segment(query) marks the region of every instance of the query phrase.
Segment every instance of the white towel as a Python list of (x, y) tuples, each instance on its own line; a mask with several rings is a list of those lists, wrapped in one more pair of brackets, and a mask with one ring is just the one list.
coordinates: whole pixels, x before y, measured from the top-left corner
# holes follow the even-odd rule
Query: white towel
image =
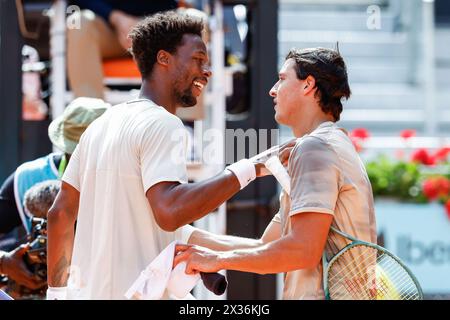
[(282, 187), (289, 196), (290, 193), (290, 178), (287, 171), (280, 161), (278, 157), (279, 156), (271, 156), (265, 163), (266, 168), (268, 169), (281, 185)]
[(186, 262), (179, 263), (172, 271), (175, 247), (178, 241), (173, 241), (170, 245), (165, 248), (143, 271), (124, 296), (128, 299), (151, 300), (158, 300), (162, 298), (166, 289), (170, 295), (177, 299), (192, 299), (190, 292), (195, 286), (200, 279), (200, 274), (190, 275), (185, 274)]

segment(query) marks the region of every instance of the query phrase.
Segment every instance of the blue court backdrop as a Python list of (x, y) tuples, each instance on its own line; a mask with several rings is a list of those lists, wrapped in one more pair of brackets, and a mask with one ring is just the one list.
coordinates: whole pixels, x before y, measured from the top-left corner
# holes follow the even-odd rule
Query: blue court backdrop
[(378, 235), (384, 238), (384, 246), (398, 256), (414, 273), (421, 285), (425, 295), (442, 295), (450, 299), (450, 221), (445, 212), (445, 208), (438, 203), (424, 204), (408, 204), (385, 200), (376, 201), (375, 209), (376, 213)]

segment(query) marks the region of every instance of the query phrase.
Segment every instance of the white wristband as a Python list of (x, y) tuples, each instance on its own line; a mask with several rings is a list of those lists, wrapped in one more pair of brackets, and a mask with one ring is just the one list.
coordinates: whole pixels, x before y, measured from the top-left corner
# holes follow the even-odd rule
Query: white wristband
[(226, 169), (230, 171), (236, 176), (239, 181), (241, 188), (241, 190), (247, 186), (250, 182), (256, 179), (256, 170), (255, 165), (251, 160), (247, 159), (243, 159), (226, 167)]
[(46, 298), (48, 300), (66, 300), (67, 296), (67, 287), (48, 287)]

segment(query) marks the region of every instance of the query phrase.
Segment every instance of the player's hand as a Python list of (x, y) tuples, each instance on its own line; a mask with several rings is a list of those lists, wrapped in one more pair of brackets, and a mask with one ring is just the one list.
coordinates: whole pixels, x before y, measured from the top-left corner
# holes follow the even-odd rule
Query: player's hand
[(175, 255), (173, 265), (173, 267), (184, 261), (186, 262), (186, 267), (185, 274), (194, 274), (200, 272), (204, 272), (209, 273), (216, 272), (223, 269), (220, 264), (220, 253), (203, 247), (192, 245), (182, 245), (178, 244), (175, 248)]
[(281, 145), (280, 146), (278, 155), (281, 163), (286, 167), (288, 166), (288, 162), (290, 155), (292, 151), (295, 146), (297, 140), (298, 139), (294, 138), (285, 143)]
[(264, 163), (270, 158), (275, 155), (278, 155), (281, 163), (287, 168), (289, 157), (296, 143), (297, 139), (294, 138), (283, 144), (279, 146), (275, 146), (249, 159), (255, 163), (256, 173), (257, 177), (263, 177), (261, 176), (271, 175), (271, 172), (265, 167)]
[(24, 256), (29, 249), (28, 245), (22, 245), (6, 254), (3, 259), (3, 272), (12, 280), (30, 289), (35, 290), (44, 287), (47, 282), (41, 279), (30, 272), (25, 264), (24, 260)]
[(269, 175), (271, 175), (271, 172), (265, 167), (264, 163), (255, 163), (256, 175), (258, 177), (263, 177)]

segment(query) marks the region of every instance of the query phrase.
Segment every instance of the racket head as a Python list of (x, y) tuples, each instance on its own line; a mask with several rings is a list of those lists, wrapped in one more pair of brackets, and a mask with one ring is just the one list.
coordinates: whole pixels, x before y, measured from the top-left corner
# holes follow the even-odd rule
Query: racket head
[(339, 251), (330, 261), (326, 266), (326, 270), (324, 273), (324, 288), (326, 299), (335, 300), (423, 300), (423, 293), (419, 283), (413, 274), (402, 262), (399, 258), (384, 248), (375, 244), (359, 241), (354, 241)]

